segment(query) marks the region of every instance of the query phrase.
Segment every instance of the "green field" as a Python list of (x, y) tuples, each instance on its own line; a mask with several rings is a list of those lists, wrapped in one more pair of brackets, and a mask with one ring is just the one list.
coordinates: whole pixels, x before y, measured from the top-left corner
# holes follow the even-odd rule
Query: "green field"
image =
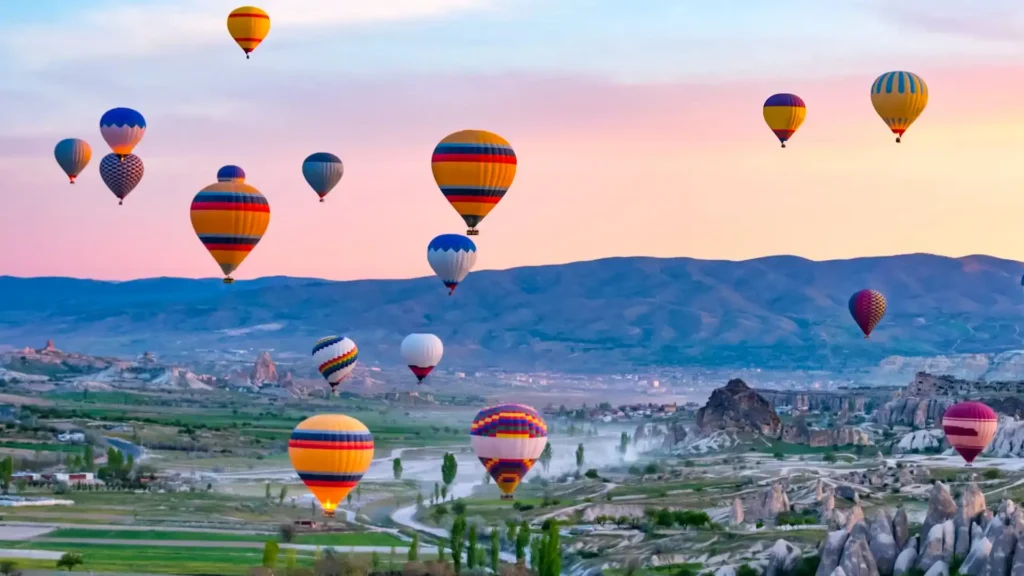
[[(190, 541), (253, 542), (277, 541), (279, 537), (277, 533), (255, 534), (240, 534), (175, 530), (170, 531), (154, 530), (122, 530), (104, 529), (94, 530), (86, 528), (66, 528), (53, 531), (42, 536), (43, 538), (82, 539)], [(300, 534), (295, 537), (293, 543), (326, 546), (407, 546), (407, 543), (389, 533), (328, 533)]]
[(79, 445), (68, 444), (40, 443), (9, 441), (0, 440), (0, 449), (11, 449), (46, 452), (64, 452), (76, 454), (82, 453), (83, 447)]

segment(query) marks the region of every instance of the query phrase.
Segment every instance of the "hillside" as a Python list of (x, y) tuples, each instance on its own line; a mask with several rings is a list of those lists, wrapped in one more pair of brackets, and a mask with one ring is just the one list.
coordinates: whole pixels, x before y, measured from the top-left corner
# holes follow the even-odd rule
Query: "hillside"
[[(467, 369), (497, 367), (519, 370), (614, 371), (639, 366), (744, 366), (846, 370), (875, 365), (885, 357), (1004, 352), (1024, 347), (1018, 326), (1024, 325), (1024, 298), (1018, 285), (1024, 264), (985, 256), (953, 258), (916, 254), (819, 262), (784, 255), (739, 262), (684, 259), (623, 258), (472, 273), (451, 298), (435, 278), (341, 282), (274, 277), (223, 286), (218, 280), (150, 279), (119, 283), (61, 278), (0, 278), (0, 343), (19, 347), (50, 338), (60, 339), (66, 348), (93, 354), (186, 353), (199, 349), (262, 349), (306, 355), (313, 340), (328, 333), (345, 333), (359, 344), (363, 362), (396, 365), (401, 337), (412, 331), (433, 331), (445, 341), (445, 358)], [(881, 290), (889, 300), (889, 311), (871, 340), (865, 341), (847, 315), (849, 294), (866, 286)]]

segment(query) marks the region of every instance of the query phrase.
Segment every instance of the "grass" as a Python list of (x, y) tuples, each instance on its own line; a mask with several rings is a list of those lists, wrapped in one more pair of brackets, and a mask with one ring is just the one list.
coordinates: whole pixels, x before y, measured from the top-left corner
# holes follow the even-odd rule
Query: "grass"
[(0, 449), (14, 449), (30, 451), (51, 452), (82, 453), (83, 447), (79, 445), (46, 443), (21, 442), (13, 441), (0, 441)]

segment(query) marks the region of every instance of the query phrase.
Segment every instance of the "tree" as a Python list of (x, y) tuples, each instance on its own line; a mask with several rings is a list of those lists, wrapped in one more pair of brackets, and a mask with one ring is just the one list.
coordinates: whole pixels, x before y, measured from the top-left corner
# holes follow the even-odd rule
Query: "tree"
[(464, 515), (457, 515), (452, 526), (450, 534), (450, 546), (453, 563), (456, 574), (461, 574), (462, 562), (462, 553), (465, 546), (466, 530), (466, 521)]
[(465, 503), (461, 499), (455, 501), (452, 505), (452, 511), (457, 515), (461, 515), (466, 513), (467, 507)]
[(446, 452), (443, 458), (442, 467), (442, 480), (445, 487), (451, 486), (457, 474), (458, 467), (456, 458), (454, 454)]
[(351, 506), (352, 500), (353, 497), (352, 492), (349, 492), (346, 497), (347, 502), (349, 506)]
[(356, 489), (357, 498), (361, 503), (362, 485), (363, 484), (357, 484)]
[(8, 494), (14, 469), (13, 458), (9, 455), (1, 460), (0, 461), (0, 488), (3, 494)]
[(542, 558), (543, 537), (535, 537), (531, 539), (529, 547), (530, 550), (529, 561), (531, 571), (539, 574), (540, 565)]
[(441, 501), (441, 492), (439, 484), (435, 482), (434, 487), (434, 497), (432, 503), (432, 505), (437, 503)]
[(506, 521), (507, 531), (506, 535), (506, 539), (510, 545), (514, 545), (517, 541), (517, 533), (518, 525), (515, 521), (510, 519)]
[(423, 497), (422, 493), (418, 492), (416, 496), (416, 504), (417, 508), (421, 508), (423, 504)]
[(545, 534), (542, 538), (541, 551), (538, 567), (539, 576), (559, 576), (561, 572), (561, 555), (560, 536), (558, 528), (558, 523), (556, 519), (551, 519)]
[(265, 499), (269, 501), (271, 498), (271, 485), (268, 481), (265, 485)]
[(528, 522), (524, 520), (520, 526), (515, 541), (515, 551), (517, 563), (523, 563), (526, 556), (526, 551), (531, 539), (530, 528)]
[(13, 561), (9, 560), (0, 561), (0, 574), (3, 574), (5, 576), (21, 576), (21, 571), (17, 567), (17, 563)]
[(279, 536), (281, 541), (285, 543), (289, 543), (293, 541), (296, 532), (295, 525), (290, 522), (282, 522), (279, 527)]
[(549, 440), (545, 446), (543, 451), (539, 458), (541, 464), (546, 474), (548, 472), (551, 460), (553, 455), (552, 452), (552, 446)]
[(287, 485), (282, 485), (279, 492), (278, 496), (279, 504), (283, 504), (284, 499), (287, 497), (288, 489)]
[(490, 562), (491, 571), (496, 575), (498, 572), (500, 561), (500, 528), (496, 526), (491, 531)]
[(419, 543), (419, 533), (414, 533), (411, 544), (410, 544), (407, 555), (408, 562), (414, 562), (418, 561)]
[(84, 454), (83, 458), (84, 468), (86, 472), (93, 472), (95, 468), (95, 463), (94, 450), (92, 444), (87, 444), (84, 448)]
[(287, 575), (291, 576), (295, 570), (297, 565), (297, 551), (293, 548), (289, 548), (286, 552), (285, 566)]
[(73, 571), (76, 566), (83, 564), (83, 559), (80, 553), (74, 552), (66, 552), (57, 561), (56, 566), (58, 569), (65, 568), (69, 571)]
[(273, 541), (266, 541), (263, 551), (262, 566), (266, 568), (272, 569), (276, 567), (278, 555), (279, 555), (279, 547), (277, 543)]
[(620, 443), (618, 449), (621, 455), (624, 457), (628, 449), (629, 444), (630, 440), (629, 434), (623, 431), (620, 436)]
[(578, 469), (582, 468), (584, 461), (584, 447), (582, 443), (580, 443), (577, 448), (575, 454), (576, 460), (576, 464)]
[(491, 481), (491, 477), (489, 472), (485, 469), (483, 476), (483, 482), (485, 485), (489, 485)]
[(400, 458), (395, 458), (393, 461), (393, 473), (395, 480), (401, 480), (403, 471), (402, 463)]
[(375, 549), (371, 555), (371, 566), (374, 573), (379, 572), (381, 566), (381, 560), (378, 553)]
[(467, 558), (467, 565), (470, 570), (476, 568), (476, 563), (478, 551), (478, 531), (477, 526), (474, 524), (469, 526), (468, 533)]
[(441, 486), (441, 500), (442, 502), (447, 500), (448, 494), (448, 484), (447, 486), (446, 484)]

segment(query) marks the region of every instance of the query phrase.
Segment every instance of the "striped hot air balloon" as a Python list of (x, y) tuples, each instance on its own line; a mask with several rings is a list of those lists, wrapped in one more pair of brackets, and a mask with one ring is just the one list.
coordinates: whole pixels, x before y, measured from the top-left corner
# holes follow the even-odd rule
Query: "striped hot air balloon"
[(373, 436), (363, 423), (346, 415), (336, 414), (320, 414), (304, 420), (294, 429), (288, 444), (289, 457), (297, 474), (321, 505), (325, 516), (333, 517), (337, 507), (358, 483), (371, 464), (374, 452)]
[(242, 263), (264, 235), (269, 225), (270, 209), (266, 198), (255, 188), (237, 179), (237, 173), (235, 181), (220, 181), (204, 188), (194, 197), (191, 206), (190, 216), (193, 227), (200, 240), (220, 267), (225, 276), (224, 283), (233, 283), (231, 275)]
[(403, 360), (414, 374), (420, 383), (424, 380), (440, 361), (443, 355), (443, 343), (435, 334), (426, 334), (414, 333), (408, 335), (401, 344), (400, 351)]
[(132, 153), (120, 158), (112, 153), (105, 156), (101, 161), (99, 167), (101, 178), (114, 195), (119, 199), (119, 205), (123, 204), (123, 200), (137, 187), (144, 175), (144, 165), (141, 159)]
[(427, 251), (427, 261), (435, 273), (449, 290), (449, 296), (453, 293), (458, 284), (464, 280), (475, 264), (477, 256), (477, 249), (475, 243), (468, 237), (456, 234), (446, 234), (435, 237), (429, 244)]
[(340, 158), (333, 154), (325, 152), (320, 152), (309, 155), (304, 161), (302, 165), (303, 176), (312, 189), (320, 196), (320, 202), (323, 202), (326, 196), (340, 181), (344, 173), (344, 166)]
[(848, 305), (851, 315), (864, 334), (865, 339), (869, 338), (870, 334), (884, 316), (887, 305), (885, 297), (876, 290), (865, 289), (857, 292), (850, 299)]
[(979, 402), (969, 401), (956, 404), (948, 408), (944, 414), (942, 421), (942, 427), (949, 442), (970, 466), (974, 459), (985, 450), (997, 431), (998, 419), (997, 414), (988, 406)]
[(797, 95), (785, 93), (771, 95), (763, 104), (763, 117), (768, 126), (779, 140), (782, 148), (786, 148), (786, 143), (799, 128), (806, 117), (806, 107), (804, 101)]
[(249, 60), (250, 55), (269, 33), (271, 23), (268, 14), (261, 9), (253, 6), (243, 6), (232, 11), (227, 17), (227, 27), (231, 36), (243, 51)]
[(475, 453), (503, 493), (502, 499), (512, 499), (516, 488), (542, 453), (547, 442), (547, 426), (540, 414), (531, 407), (520, 404), (502, 404), (481, 410), (471, 424), (471, 443)]
[(881, 75), (873, 83), (871, 89), (871, 101), (875, 111), (897, 137), (895, 142), (900, 143), (904, 133), (923, 112), (928, 102), (928, 89), (926, 84), (918, 75), (904, 71), (892, 71)]
[(469, 227), (466, 235), (478, 235), (476, 227), (503, 197), (512, 184), (516, 173), (517, 161), (515, 153), (509, 143), (499, 135), (481, 130), (465, 130), (448, 135), (438, 144), (433, 152), (431, 168), (436, 182), (444, 195)]
[(54, 154), (56, 160), (58, 164), (68, 177), (71, 184), (74, 184), (76, 178), (88, 164), (91, 159), (91, 147), (86, 141), (75, 138), (69, 138), (59, 141), (55, 147)]
[(313, 361), (321, 375), (326, 379), (331, 388), (333, 394), (337, 394), (337, 385), (351, 374), (355, 367), (358, 357), (358, 349), (355, 343), (347, 337), (335, 336), (329, 336), (320, 339), (315, 344), (312, 351)]

